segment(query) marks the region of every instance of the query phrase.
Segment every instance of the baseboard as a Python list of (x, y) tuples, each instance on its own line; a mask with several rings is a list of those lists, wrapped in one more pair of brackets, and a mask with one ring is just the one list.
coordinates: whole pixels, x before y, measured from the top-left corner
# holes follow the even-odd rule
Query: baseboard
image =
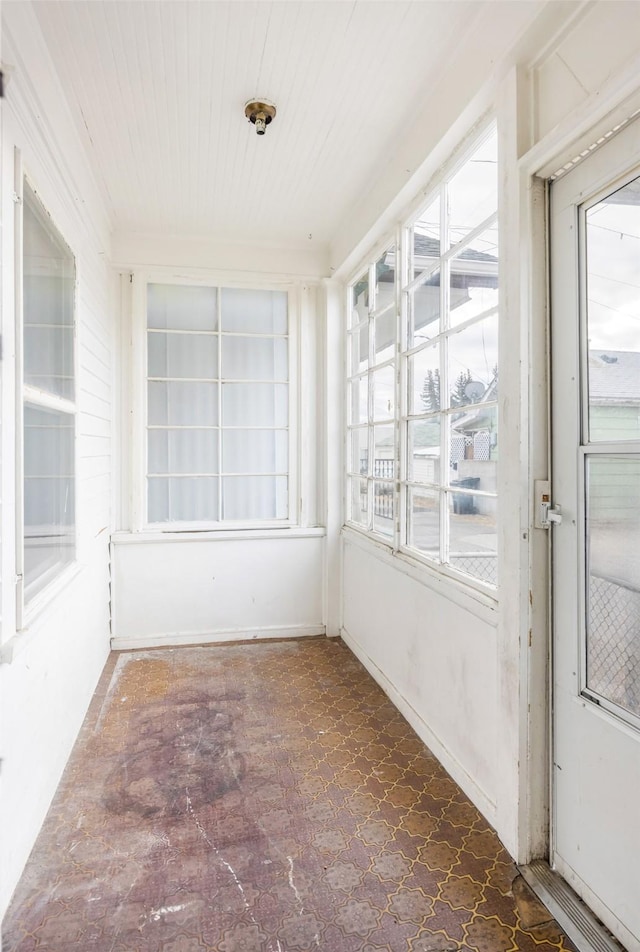
[(343, 627), (341, 634), (344, 641), (402, 714), (420, 738), (442, 764), (445, 769), (491, 824), (496, 825), (496, 805), (434, 733), (421, 716), (403, 696), (347, 630)]
[(223, 643), (259, 640), (284, 639), (323, 635), (327, 632), (325, 626), (295, 626), (242, 629), (231, 629), (203, 632), (181, 632), (165, 633), (135, 637), (122, 637), (114, 636), (111, 640), (111, 650), (125, 650), (161, 647), (200, 646)]

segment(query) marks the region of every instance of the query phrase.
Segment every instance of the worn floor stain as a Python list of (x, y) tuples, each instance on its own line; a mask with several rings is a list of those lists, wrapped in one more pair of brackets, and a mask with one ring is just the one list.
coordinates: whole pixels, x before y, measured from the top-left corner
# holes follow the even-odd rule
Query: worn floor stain
[(574, 948), (529, 892), (496, 835), (341, 641), (321, 639), (113, 654), (4, 924), (3, 952), (290, 952), (307, 949), (328, 952), (440, 952), (471, 949), (477, 952), (553, 952)]

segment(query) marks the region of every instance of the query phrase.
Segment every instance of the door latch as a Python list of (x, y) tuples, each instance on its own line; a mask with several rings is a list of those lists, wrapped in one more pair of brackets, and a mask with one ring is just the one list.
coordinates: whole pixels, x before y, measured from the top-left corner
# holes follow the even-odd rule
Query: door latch
[(550, 482), (545, 480), (534, 480), (535, 506), (535, 528), (549, 529), (554, 524), (560, 524), (562, 520), (561, 507), (558, 505), (552, 506), (551, 501)]

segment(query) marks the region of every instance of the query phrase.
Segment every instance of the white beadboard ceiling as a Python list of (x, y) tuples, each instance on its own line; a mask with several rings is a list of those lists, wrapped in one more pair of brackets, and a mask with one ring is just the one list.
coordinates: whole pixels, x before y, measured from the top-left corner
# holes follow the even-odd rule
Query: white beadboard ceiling
[[(362, 190), (393, 151), (416, 106), (423, 106), (432, 80), (443, 67), (459, 36), (471, 28), (485, 4), (477, 0), (451, 0), (372, 2), (202, 2), (198, 0), (130, 2), (119, 0), (38, 0), (34, 5), (42, 31), (104, 195), (113, 225), (120, 232), (196, 236), (239, 242), (265, 242), (296, 246), (328, 243)], [(261, 138), (244, 117), (244, 102), (260, 95), (277, 103), (278, 116)]]

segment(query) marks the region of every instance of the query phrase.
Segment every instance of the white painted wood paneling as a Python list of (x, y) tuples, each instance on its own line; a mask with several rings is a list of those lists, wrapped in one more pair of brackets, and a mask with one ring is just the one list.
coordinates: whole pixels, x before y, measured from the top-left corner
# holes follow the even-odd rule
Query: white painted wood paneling
[(112, 548), (113, 602), (113, 646), (120, 648), (148, 645), (200, 643), (259, 637), (280, 637), (323, 633), (322, 582), (323, 531), (281, 534), (279, 538), (269, 538), (267, 533), (223, 534), (218, 538), (189, 539), (154, 538), (149, 532), (140, 540), (133, 536), (114, 536)]
[(495, 806), (499, 782), (496, 770), (497, 700), (496, 616), (492, 624), (487, 619), (487, 611), (481, 605), (473, 612), (471, 598), (465, 608), (407, 574), (402, 567), (379, 555), (375, 545), (353, 543), (346, 534), (343, 540), (344, 602), (343, 636), (470, 798), (490, 820), (496, 821)]
[[(120, 231), (215, 237), (230, 241), (325, 245), (352, 202), (397, 148), (399, 132), (428, 92), (462, 37), (472, 33), (481, 10), (509, 4), (462, 2), (409, 3), (404, 0), (348, 3), (212, 2), (111, 3), (102, 1), (53, 3), (45, 1), (34, 4), (72, 109)], [(244, 102), (257, 95), (275, 101), (279, 113), (264, 137), (258, 137), (244, 116)], [(491, 32), (501, 19), (492, 11)]]
[[(0, 788), (0, 839), (2, 843), (0, 914), (4, 911), (46, 813), (109, 651), (109, 532), (111, 517), (111, 411), (113, 362), (114, 278), (110, 267), (109, 220), (47, 54), (34, 13), (28, 3), (3, 6), (3, 62), (13, 67), (2, 110), (3, 132), (2, 182), (3, 340), (11, 342), (4, 352), (3, 374), (11, 374), (14, 260), (12, 184), (14, 145), (21, 150), (24, 168), (56, 225), (76, 256), (77, 278), (76, 312), (77, 330), (77, 562), (73, 569), (39, 598), (40, 606), (27, 609), (25, 630), (16, 633), (11, 565), (15, 543), (11, 518), (3, 518), (3, 642), (0, 669), (0, 755), (3, 761)], [(6, 442), (3, 448), (3, 490), (13, 480), (15, 453)], [(2, 431), (10, 429), (15, 411), (15, 395), (4, 391)]]
[(593, 4), (585, 4), (570, 31), (559, 36), (536, 62), (533, 71), (536, 94), (536, 138), (540, 139), (549, 133), (563, 120), (587, 101), (627, 64), (635, 66), (636, 76), (640, 62), (640, 4), (610, 0)]

